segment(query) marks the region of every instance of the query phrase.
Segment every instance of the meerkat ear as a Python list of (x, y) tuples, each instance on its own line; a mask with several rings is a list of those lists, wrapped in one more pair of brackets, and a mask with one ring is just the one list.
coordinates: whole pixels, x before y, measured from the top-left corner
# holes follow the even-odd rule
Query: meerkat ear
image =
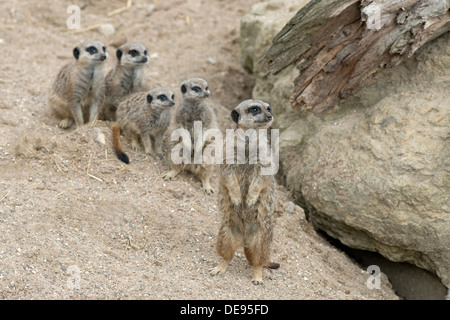
[(78, 61), (80, 53), (80, 52), (78, 48), (77, 47), (73, 49), (73, 54), (76, 60), (77, 59)]
[(231, 113), (231, 117), (234, 122), (237, 123), (238, 123), (239, 117), (239, 112), (235, 110), (234, 109)]
[(120, 61), (123, 53), (122, 52), (119, 48), (116, 52), (116, 56), (119, 61)]
[(186, 93), (187, 89), (185, 85), (183, 84), (181, 87), (181, 91), (183, 94)]
[(152, 102), (153, 98), (149, 93), (147, 96), (147, 102), (150, 103)]

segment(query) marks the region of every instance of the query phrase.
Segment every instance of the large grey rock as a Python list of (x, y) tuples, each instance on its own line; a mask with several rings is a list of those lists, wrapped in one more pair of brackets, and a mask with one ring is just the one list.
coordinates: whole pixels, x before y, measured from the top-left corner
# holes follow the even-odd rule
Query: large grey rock
[[(276, 75), (265, 75), (256, 63), (270, 44), (270, 40), (286, 20), (286, 7), (279, 5), (275, 8), (284, 14), (269, 13), (276, 18), (267, 19), (267, 26), (260, 15), (251, 12), (242, 19), (242, 64), (257, 77), (253, 94), (254, 98), (265, 100), (272, 104), (276, 114), (277, 126), (280, 130), (280, 166), (285, 184), (293, 193), (298, 203), (307, 209), (310, 221), (317, 227), (349, 246), (378, 252), (393, 261), (406, 261), (436, 273), (446, 286), (450, 286), (450, 33), (446, 34), (426, 45), (404, 64), (383, 71), (372, 78), (361, 91), (344, 101), (325, 115), (318, 117), (305, 110), (293, 110), (289, 102), (297, 69), (291, 67)], [(306, 1), (295, 1), (300, 7)], [(263, 2), (259, 8), (269, 5)]]

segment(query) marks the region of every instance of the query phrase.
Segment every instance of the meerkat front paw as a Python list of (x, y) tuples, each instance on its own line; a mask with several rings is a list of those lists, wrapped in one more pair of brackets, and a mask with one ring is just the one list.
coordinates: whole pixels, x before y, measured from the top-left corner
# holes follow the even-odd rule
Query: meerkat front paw
[(208, 195), (210, 195), (214, 193), (215, 192), (211, 185), (209, 181), (209, 179), (205, 180), (202, 181), (202, 183), (203, 191)]
[(210, 185), (206, 186), (203, 186), (203, 191), (208, 195), (214, 194), (215, 191), (214, 190)]
[(138, 143), (132, 142), (131, 145), (131, 147), (134, 152), (138, 152), (142, 150), (141, 149)]
[(233, 205), (239, 208), (241, 207), (241, 198), (237, 196), (234, 197), (230, 195), (230, 200)]
[(67, 129), (73, 125), (74, 121), (73, 119), (67, 118), (68, 119), (64, 119), (60, 121), (59, 126), (59, 127), (63, 129)]
[(253, 207), (257, 202), (258, 200), (258, 196), (254, 197), (249, 197), (246, 202), (246, 206), (249, 208)]
[(152, 154), (148, 154), (155, 160), (162, 160), (164, 159), (164, 155), (160, 153), (150, 153)]
[(179, 171), (173, 170), (172, 170), (168, 172), (163, 176), (164, 181), (165, 180), (166, 181), (173, 180), (179, 173)]

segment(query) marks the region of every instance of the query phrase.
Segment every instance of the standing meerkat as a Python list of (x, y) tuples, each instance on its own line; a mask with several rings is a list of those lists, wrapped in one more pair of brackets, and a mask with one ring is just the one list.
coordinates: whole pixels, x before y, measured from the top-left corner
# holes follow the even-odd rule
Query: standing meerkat
[[(218, 128), (217, 122), (214, 111), (208, 103), (208, 99), (210, 92), (207, 81), (201, 78), (190, 78), (183, 81), (181, 85), (181, 91), (182, 95), (180, 105), (175, 118), (176, 127), (185, 129), (191, 134), (191, 150), (194, 150), (194, 122), (201, 121), (203, 131), (213, 128)], [(210, 183), (211, 174), (211, 165), (190, 163), (192, 164), (173, 164), (171, 170), (163, 176), (163, 180), (171, 180), (177, 176), (181, 171), (189, 171), (195, 174), (201, 180), (203, 189), (206, 194), (215, 193)], [(203, 143), (202, 151), (207, 144)]]
[(161, 156), (162, 150), (163, 135), (170, 123), (171, 116), (170, 111), (174, 104), (174, 94), (172, 90), (165, 88), (156, 88), (146, 92), (140, 92), (132, 94), (118, 106), (116, 123), (112, 127), (112, 134), (113, 148), (118, 158), (125, 163), (129, 164), (129, 158), (123, 151), (120, 139), (121, 129), (125, 134), (130, 136), (133, 151), (138, 151), (140, 148), (138, 139), (140, 138), (144, 146), (145, 153), (152, 155), (155, 153)]
[[(219, 178), (219, 202), (223, 217), (217, 240), (217, 252), (222, 258), (220, 264), (211, 271), (212, 275), (221, 274), (225, 272), (232, 259), (237, 248), (243, 247), (246, 258), (253, 265), (253, 274), (252, 283), (257, 284), (263, 284), (262, 271), (264, 266), (274, 269), (278, 268), (279, 264), (270, 262), (270, 244), (272, 240), (275, 184), (274, 175), (261, 175), (262, 164), (258, 162), (254, 164), (249, 164), (249, 141), (247, 138), (242, 145), (238, 144), (234, 151), (234, 160), (240, 148), (245, 148), (245, 164), (227, 164), (227, 160), (221, 167)], [(231, 113), (232, 120), (236, 123), (236, 128), (245, 131), (249, 129), (270, 129), (273, 122), (273, 116), (270, 106), (265, 102), (258, 100), (247, 100), (240, 103)]]
[(99, 41), (82, 41), (73, 49), (73, 53), (75, 60), (62, 67), (57, 76), (54, 82), (49, 95), (49, 103), (50, 107), (56, 116), (62, 119), (59, 124), (59, 128), (68, 129), (74, 122), (78, 128), (86, 122), (91, 123), (95, 123), (98, 118), (99, 107), (104, 97), (104, 66), (108, 56), (105, 45)]
[(132, 93), (143, 91), (147, 91), (148, 88), (142, 83), (144, 76), (144, 67), (148, 64), (149, 60), (146, 47), (139, 43), (126, 43), (118, 48), (116, 52), (117, 62), (114, 68), (109, 71), (105, 79), (105, 92), (106, 94), (104, 102), (102, 105), (100, 114), (102, 119), (114, 121), (116, 117), (116, 112), (118, 105), (128, 97)]

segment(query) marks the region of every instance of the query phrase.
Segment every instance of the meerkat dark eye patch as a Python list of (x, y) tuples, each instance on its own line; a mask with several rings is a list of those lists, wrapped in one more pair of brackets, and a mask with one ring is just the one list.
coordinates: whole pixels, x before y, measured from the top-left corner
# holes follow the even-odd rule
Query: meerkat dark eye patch
[(146, 49), (144, 52), (144, 55), (147, 55), (148, 54)]
[(208, 91), (209, 89), (209, 87), (206, 87), (205, 90)]
[(139, 56), (139, 52), (138, 51), (133, 49), (134, 50), (130, 50), (128, 53), (133, 57)]
[(153, 101), (153, 97), (149, 94), (147, 96), (147, 102), (150, 103)]
[(239, 117), (239, 112), (238, 112), (235, 110), (234, 109), (231, 113), (231, 117), (234, 122), (237, 123), (238, 123)]
[(182, 85), (181, 87), (181, 91), (183, 94), (187, 92), (187, 89), (185, 85)]
[(271, 107), (267, 107), (267, 111), (271, 113), (272, 111)]
[(167, 96), (165, 95), (159, 95), (157, 98), (162, 101), (166, 101), (167, 100)]
[(103, 45), (102, 49), (105, 54), (106, 52), (106, 47), (104, 46)]
[(201, 88), (197, 86), (194, 86), (192, 89), (193, 91), (197, 93), (201, 92)]
[(88, 52), (92, 55), (93, 54), (99, 53), (98, 52), (97, 48), (96, 48), (92, 46), (90, 47), (89, 47), (85, 50)]
[(77, 58), (78, 60), (80, 53), (80, 52), (78, 48), (74, 48), (73, 50), (73, 54), (76, 60)]
[(261, 111), (260, 107), (256, 106), (253, 106), (249, 108), (248, 111), (248, 112), (254, 114), (252, 115), (256, 115), (260, 113), (261, 113)]
[(174, 94), (173, 96), (172, 94), (171, 99), (174, 100), (175, 98)]
[(123, 54), (121, 50), (119, 48), (116, 52), (116, 56), (118, 60), (121, 60), (122, 54)]

